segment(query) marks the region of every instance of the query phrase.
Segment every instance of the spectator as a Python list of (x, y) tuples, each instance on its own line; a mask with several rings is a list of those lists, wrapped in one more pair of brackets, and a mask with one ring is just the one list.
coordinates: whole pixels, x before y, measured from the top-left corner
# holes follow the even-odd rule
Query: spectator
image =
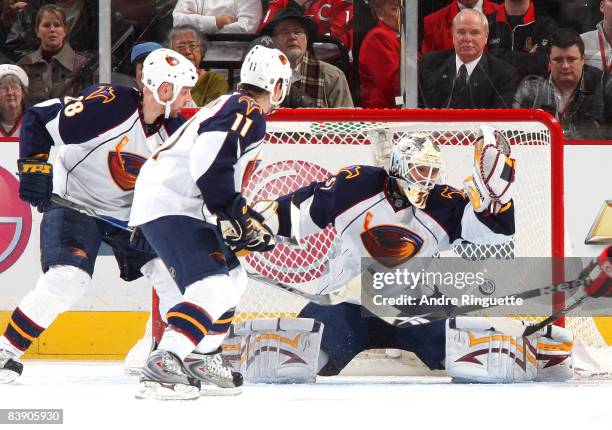
[(557, 27), (556, 23), (549, 17), (538, 12), (531, 0), (505, 0), (499, 11), (490, 18), (490, 31), (488, 45), (489, 53), (510, 63), (517, 69), (519, 80), (529, 74), (546, 75), (546, 45), (548, 40)]
[[(274, 19), (263, 29), (263, 33), (272, 35), (274, 42), (290, 61), (294, 76), (290, 96), (285, 99), (283, 107), (354, 107), (346, 78), (343, 71), (332, 65), (314, 58), (312, 47), (313, 40), (316, 36), (317, 29), (313, 21), (303, 15), (303, 9), (296, 6), (290, 6), (277, 13)], [(303, 97), (297, 97), (297, 93), (302, 93)], [(293, 104), (298, 100), (299, 104)]]
[(175, 8), (173, 12), (174, 26), (189, 25), (199, 30), (204, 34), (219, 33), (256, 33), (262, 17), (262, 7), (261, 0), (178, 0)]
[(271, 0), (268, 4), (268, 9), (261, 24), (260, 29), (262, 29), (275, 18), (276, 14), (281, 10), (289, 6), (299, 6), (304, 8), (304, 15), (310, 17), (317, 26), (319, 35), (330, 35), (340, 40), (350, 52), (353, 46), (353, 0)]
[(510, 108), (516, 88), (516, 72), (510, 64), (484, 53), (488, 32), (488, 23), (485, 15), (475, 9), (464, 9), (455, 16), (452, 26), (453, 43), (456, 51), (443, 51), (431, 52), (423, 56), (419, 71), (419, 106), (430, 108)]
[(68, 32), (68, 41), (73, 49), (79, 52), (85, 52), (96, 54), (98, 49), (98, 13), (97, 0), (59, 0), (55, 1), (45, 0), (28, 0), (28, 6), (20, 11), (6, 39), (6, 43), (10, 55), (16, 62), (27, 53), (37, 48), (39, 43), (35, 30), (35, 22), (37, 13), (44, 4), (54, 4), (63, 11), (66, 17)]
[(25, 111), (26, 105), (28, 82), (28, 78), (24, 71), (18, 66), (8, 64), (4, 64), (0, 66), (0, 138), (10, 137), (15, 138), (19, 137), (23, 112)]
[(2, 48), (0, 51), (0, 61), (5, 62), (3, 61), (6, 57), (5, 44), (8, 33), (16, 19), (17, 15), (20, 11), (28, 6), (28, 2), (18, 1), (17, 2), (10, 0), (0, 0), (0, 45)]
[(359, 56), (359, 72), (361, 96), (361, 105), (366, 108), (396, 108), (395, 97), (400, 95), (399, 82), (400, 65), (399, 6), (399, 0), (370, 0), (370, 6), (378, 21), (377, 25), (368, 32), (361, 45)]
[(168, 37), (170, 47), (183, 55), (195, 65), (198, 75), (198, 79), (191, 91), (191, 95), (195, 106), (204, 106), (213, 100), (224, 94), (228, 93), (230, 88), (228, 83), (220, 73), (212, 72), (205, 70), (200, 67), (207, 50), (206, 39), (196, 29), (190, 26), (177, 26), (172, 29)]
[(606, 72), (612, 71), (612, 0), (601, 0), (600, 5), (600, 10), (603, 15), (603, 20), (597, 24), (596, 29), (582, 34), (581, 36), (585, 45), (585, 64), (595, 67)]
[(500, 6), (488, 0), (452, 0), (452, 3), (447, 6), (428, 15), (424, 18), (423, 31), (423, 39), (420, 52), (423, 54), (432, 51), (453, 49), (453, 40), (451, 32), (452, 23), (454, 18), (461, 10), (468, 9), (474, 9), (483, 13), (488, 17), (498, 10)]
[(602, 132), (600, 128), (604, 121), (605, 112), (604, 81), (604, 75), (602, 71), (594, 67), (585, 65), (585, 46), (579, 34), (574, 29), (559, 29), (551, 38), (548, 45), (548, 51), (550, 71), (549, 75), (545, 78), (537, 76), (528, 77), (520, 85), (515, 98), (514, 108), (521, 108), (542, 109), (555, 116), (562, 126), (566, 138), (580, 139), (599, 138)]
[(86, 85), (82, 80), (80, 73), (87, 59), (74, 51), (66, 40), (68, 29), (64, 11), (55, 5), (45, 5), (37, 13), (35, 22), (36, 34), (40, 41), (40, 47), (35, 51), (28, 54), (17, 63), (22, 66), (26, 72), (30, 81), (29, 90), (29, 95), (33, 104), (52, 98), (76, 93)]
[(142, 70), (144, 61), (147, 56), (153, 51), (164, 47), (156, 42), (144, 42), (134, 45), (130, 54), (130, 60), (133, 65), (134, 69), (133, 70), (134, 84), (132, 85), (142, 91), (144, 85), (142, 82)]

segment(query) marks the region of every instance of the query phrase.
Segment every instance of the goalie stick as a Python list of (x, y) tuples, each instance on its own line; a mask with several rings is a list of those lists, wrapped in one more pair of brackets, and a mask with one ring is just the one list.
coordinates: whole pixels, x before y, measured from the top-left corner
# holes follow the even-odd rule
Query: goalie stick
[[(411, 315), (394, 306), (377, 307), (378, 313), (384, 310), (387, 322), (397, 327), (419, 324), (466, 314), (480, 310), (498, 306), (497, 304), (487, 305), (472, 305), (455, 307), (448, 312), (438, 310), (430, 313), (418, 315)], [(569, 306), (557, 311), (543, 321), (532, 325), (520, 327), (513, 322), (507, 324), (500, 320), (491, 324), (501, 330), (518, 337), (528, 336), (547, 326), (577, 307), (591, 296), (586, 293)], [(526, 300), (568, 291), (572, 291), (589, 285), (588, 273), (575, 280), (558, 283), (501, 297), (500, 299), (521, 299)], [(329, 295), (316, 295), (304, 292), (299, 289), (265, 277), (259, 274), (250, 272), (247, 276), (257, 281), (318, 304), (325, 305), (333, 304)], [(602, 254), (610, 252), (608, 247)], [(600, 256), (593, 260), (595, 265)], [(364, 306), (370, 312), (374, 314), (368, 307)], [(369, 268), (370, 273), (373, 273), (373, 269)]]

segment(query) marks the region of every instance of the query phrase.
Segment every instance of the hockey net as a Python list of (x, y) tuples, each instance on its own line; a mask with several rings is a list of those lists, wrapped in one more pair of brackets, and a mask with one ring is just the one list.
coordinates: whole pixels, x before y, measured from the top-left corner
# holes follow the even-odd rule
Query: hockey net
[[(512, 145), (512, 157), (517, 160), (517, 180), (514, 186), (516, 233), (512, 241), (498, 246), (462, 244), (442, 256), (459, 256), (467, 259), (569, 256), (570, 248), (564, 229), (563, 202), (563, 146), (561, 130), (556, 122), (544, 112), (521, 110), (494, 111), (490, 110), (412, 110), (310, 109), (306, 110), (282, 110), (269, 117), (262, 161), (258, 168), (243, 185), (243, 193), (249, 202), (275, 198), (316, 181), (324, 180), (344, 167), (357, 164), (381, 164), (381, 154), (372, 143), (381, 131), (394, 143), (410, 132), (426, 133), (440, 145), (445, 165), (445, 182), (460, 189), (464, 178), (471, 174), (474, 138), (480, 125), (492, 126), (501, 132)], [(325, 266), (336, 235), (334, 228), (330, 227), (320, 233), (308, 236), (299, 247), (279, 243), (272, 252), (251, 255), (241, 260), (247, 269), (311, 293)], [(255, 318), (278, 317), (295, 317), (306, 304), (306, 300), (249, 279), (248, 287), (237, 308), (236, 322)], [(607, 346), (592, 317), (567, 317), (564, 324), (590, 349), (604, 350)], [(359, 293), (349, 286), (338, 294), (337, 301)], [(550, 312), (564, 303), (557, 297), (551, 302)], [(369, 365), (360, 370), (358, 363), (356, 373), (372, 373), (374, 368)], [(401, 353), (400, 358), (412, 367), (415, 360)], [(563, 275), (551, 273), (551, 282), (560, 282)], [(386, 357), (385, 352), (375, 351), (368, 357)]]

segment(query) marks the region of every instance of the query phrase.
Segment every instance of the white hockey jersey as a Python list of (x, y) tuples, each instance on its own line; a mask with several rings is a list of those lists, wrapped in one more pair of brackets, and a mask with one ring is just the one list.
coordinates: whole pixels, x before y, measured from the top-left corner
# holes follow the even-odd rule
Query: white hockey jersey
[(468, 199), (463, 193), (447, 185), (436, 185), (429, 194), (425, 210), (412, 205), (400, 194), (394, 190), (387, 172), (383, 168), (356, 165), (341, 169), (338, 174), (323, 182), (316, 182), (293, 193), (278, 198), (279, 206), (279, 235), (287, 237), (291, 236), (291, 223), (290, 208), (291, 202), (299, 203), (300, 223), (299, 229), (301, 237), (318, 232), (330, 225), (334, 225), (338, 235), (330, 261), (317, 286), (317, 293), (327, 294), (341, 287), (361, 273), (361, 259), (365, 257), (372, 258), (387, 267), (400, 266), (410, 270), (413, 257), (430, 257), (441, 251), (449, 250), (456, 242), (465, 241), (476, 243), (495, 244), (509, 241), (514, 233), (514, 207), (511, 200), (496, 216), (488, 212), (476, 213)]
[(181, 215), (216, 223), (214, 214), (227, 208), (242, 188), (243, 183), (250, 175), (259, 161), (266, 127), (261, 107), (248, 95), (240, 92), (223, 96), (203, 107), (157, 150), (153, 156), (145, 163), (137, 180), (135, 196), (129, 225), (137, 226), (164, 216)]
[(101, 215), (107, 216), (123, 221), (128, 221), (136, 178), (143, 163), (164, 140), (185, 121), (182, 117), (166, 119), (160, 117), (154, 125), (146, 126), (143, 120), (140, 92), (134, 88), (105, 85), (101, 84), (87, 88), (76, 97), (67, 97), (52, 99), (36, 105), (26, 112), (20, 136), (20, 158), (40, 157), (47, 158), (52, 145), (63, 145), (54, 164), (53, 193), (94, 210)]

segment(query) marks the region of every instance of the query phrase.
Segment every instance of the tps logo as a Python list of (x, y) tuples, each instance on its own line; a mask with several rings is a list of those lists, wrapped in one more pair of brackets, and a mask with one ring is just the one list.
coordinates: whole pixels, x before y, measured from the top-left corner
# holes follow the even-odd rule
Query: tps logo
[(0, 166), (0, 194), (2, 202), (0, 206), (0, 273), (4, 272), (14, 264), (23, 253), (28, 243), (30, 236), (32, 224), (32, 218), (30, 206), (19, 199), (18, 194), (18, 189), (19, 185), (17, 179), (9, 172)]

